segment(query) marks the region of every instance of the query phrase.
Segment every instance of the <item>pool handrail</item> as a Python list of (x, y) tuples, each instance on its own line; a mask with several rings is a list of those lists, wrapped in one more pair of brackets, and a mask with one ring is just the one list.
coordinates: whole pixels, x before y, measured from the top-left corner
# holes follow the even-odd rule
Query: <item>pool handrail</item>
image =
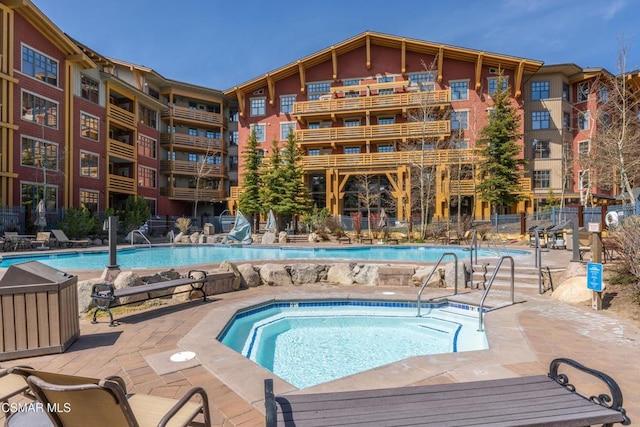
[(510, 290), (511, 304), (515, 304), (514, 290), (515, 276), (515, 266), (513, 256), (506, 255), (501, 257), (498, 261), (491, 277), (487, 283), (486, 288), (482, 296), (479, 307), (479, 325), (478, 332), (484, 332), (483, 321), (484, 303), (488, 293), (491, 289), (492, 285), (504, 259), (509, 259), (511, 263), (511, 279)]
[(152, 244), (149, 240), (144, 234), (141, 230), (137, 229), (131, 231), (131, 246), (134, 246), (135, 244), (135, 237), (134, 239), (135, 234), (138, 234), (143, 237), (143, 238), (151, 248)]
[(446, 255), (450, 255), (454, 257), (455, 263), (455, 268), (454, 291), (454, 295), (457, 295), (458, 291), (458, 258), (456, 254), (452, 252), (444, 252), (440, 257), (429, 274), (424, 281), (418, 293), (417, 298), (417, 317), (420, 317), (421, 307), (421, 296), (425, 288), (441, 262)]

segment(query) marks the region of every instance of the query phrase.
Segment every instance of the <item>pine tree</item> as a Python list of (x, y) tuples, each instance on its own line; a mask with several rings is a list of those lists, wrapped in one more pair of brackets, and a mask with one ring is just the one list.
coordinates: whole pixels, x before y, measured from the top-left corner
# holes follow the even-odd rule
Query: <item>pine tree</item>
[(526, 162), (521, 155), (522, 150), (516, 141), (522, 137), (519, 132), (521, 119), (515, 107), (510, 104), (510, 88), (506, 86), (506, 80), (501, 74), (496, 81), (497, 90), (491, 95), (494, 101), (493, 109), (490, 113), (488, 124), (481, 131), (477, 145), (481, 154), (480, 170), (481, 180), (477, 187), (481, 199), (492, 206), (492, 212), (496, 213), (498, 207), (512, 204), (518, 201), (522, 190), (519, 184), (519, 180), (523, 174)]
[(302, 152), (299, 150), (297, 140), (293, 132), (290, 131), (287, 138), (282, 154), (282, 165), (281, 169), (282, 179), (282, 198), (280, 212), (283, 216), (290, 217), (307, 212), (310, 206), (310, 193), (308, 188), (304, 182), (304, 172), (302, 166)]
[(258, 144), (255, 130), (252, 130), (251, 134), (243, 151), (244, 166), (245, 166), (242, 179), (241, 193), (239, 197), (239, 209), (243, 214), (252, 217), (251, 223), (255, 225), (255, 215), (259, 213), (262, 209), (259, 198), (259, 190), (261, 183), (259, 172), (261, 161), (258, 151)]
[(282, 208), (281, 204), (284, 196), (283, 191), (282, 161), (280, 153), (279, 142), (274, 138), (267, 164), (261, 168), (261, 175), (262, 185), (259, 191), (259, 196), (262, 213), (268, 213), (269, 210), (273, 210), (277, 217), (281, 212)]

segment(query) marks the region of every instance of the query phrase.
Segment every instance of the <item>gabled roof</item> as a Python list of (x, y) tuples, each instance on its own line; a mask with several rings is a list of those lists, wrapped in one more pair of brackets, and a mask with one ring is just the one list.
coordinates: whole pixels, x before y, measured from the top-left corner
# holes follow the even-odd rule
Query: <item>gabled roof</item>
[[(367, 31), (337, 44), (329, 47), (234, 87), (225, 91), (225, 95), (234, 96), (237, 92), (246, 93), (265, 87), (269, 81), (274, 82), (285, 78), (304, 70), (327, 61), (335, 61), (338, 56), (361, 47), (367, 47), (367, 67), (369, 67), (371, 60), (368, 47), (372, 45), (386, 46), (404, 51), (409, 51), (433, 55), (439, 55), (439, 59), (446, 58), (456, 59), (494, 67), (519, 70), (523, 74), (533, 74), (543, 65), (542, 61), (533, 60), (464, 48), (460, 47)], [(334, 79), (339, 79), (335, 73), (336, 65), (334, 62)]]
[(89, 58), (75, 42), (64, 33), (44, 14), (29, 0), (4, 0), (3, 3), (8, 7), (14, 10), (21, 15), (32, 25), (39, 31), (66, 56), (66, 60), (73, 62), (84, 68), (95, 68), (96, 64)]

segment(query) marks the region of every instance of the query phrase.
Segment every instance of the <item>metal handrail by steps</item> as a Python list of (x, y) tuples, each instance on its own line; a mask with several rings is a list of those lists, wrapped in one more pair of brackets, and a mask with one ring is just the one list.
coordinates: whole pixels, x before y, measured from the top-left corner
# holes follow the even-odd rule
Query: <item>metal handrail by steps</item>
[(509, 259), (511, 263), (511, 283), (510, 288), (511, 304), (515, 303), (514, 289), (515, 275), (515, 266), (513, 257), (509, 256), (502, 256), (498, 261), (496, 265), (495, 269), (489, 281), (488, 281), (479, 306), (479, 326), (478, 331), (480, 332), (484, 331), (483, 325), (483, 321), (484, 303), (488, 293), (490, 291), (496, 276), (502, 264), (505, 259)]
[(429, 281), (437, 269), (444, 257), (448, 255), (453, 256), (455, 261), (455, 268), (454, 291), (454, 295), (457, 295), (458, 291), (458, 258), (456, 254), (452, 252), (447, 252), (442, 254), (435, 265), (430, 273), (426, 278), (418, 293), (417, 300), (417, 317), (420, 317), (421, 313), (421, 296), (423, 292)]

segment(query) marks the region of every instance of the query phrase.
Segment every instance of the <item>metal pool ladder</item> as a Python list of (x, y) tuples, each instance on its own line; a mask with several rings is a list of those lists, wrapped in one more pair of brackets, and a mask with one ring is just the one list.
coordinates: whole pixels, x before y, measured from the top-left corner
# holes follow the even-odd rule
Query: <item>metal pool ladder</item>
[(458, 258), (456, 254), (452, 252), (447, 252), (442, 254), (435, 265), (432, 270), (423, 283), (418, 293), (417, 298), (417, 317), (420, 317), (421, 313), (421, 296), (423, 292), (429, 281), (437, 269), (444, 257), (448, 255), (453, 256), (455, 261), (455, 276), (454, 295), (457, 295), (458, 291)]
[(513, 257), (507, 255), (501, 257), (498, 261), (491, 277), (487, 283), (486, 288), (481, 299), (479, 307), (479, 326), (478, 331), (480, 332), (484, 331), (483, 325), (483, 321), (484, 303), (487, 296), (493, 284), (495, 278), (502, 264), (505, 259), (509, 259), (511, 263), (511, 277), (510, 290), (511, 304), (515, 304), (514, 292), (514, 288), (515, 268), (514, 261)]

